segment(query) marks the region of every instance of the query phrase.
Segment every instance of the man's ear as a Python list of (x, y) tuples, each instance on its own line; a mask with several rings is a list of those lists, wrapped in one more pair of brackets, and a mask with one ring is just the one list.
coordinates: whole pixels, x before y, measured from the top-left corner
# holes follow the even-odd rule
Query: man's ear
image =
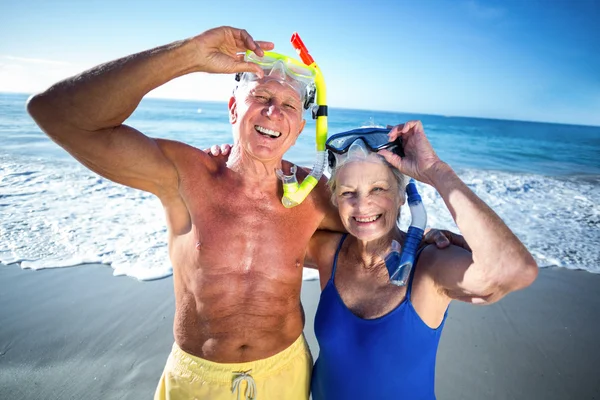
[(235, 124), (237, 120), (237, 106), (236, 97), (232, 96), (229, 101), (228, 105), (229, 113), (229, 119), (231, 124)]
[(306, 120), (304, 118), (301, 123), (299, 134), (302, 132), (306, 124)]

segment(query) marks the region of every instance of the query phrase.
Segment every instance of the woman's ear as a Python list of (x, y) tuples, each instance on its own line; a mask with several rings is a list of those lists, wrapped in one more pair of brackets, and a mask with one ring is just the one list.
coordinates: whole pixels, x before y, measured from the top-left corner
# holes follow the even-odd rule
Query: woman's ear
[(337, 197), (334, 191), (334, 193), (331, 194), (331, 203), (337, 208), (338, 206)]
[(406, 202), (406, 193), (405, 191), (401, 189), (399, 192), (399, 199), (400, 207), (404, 205)]

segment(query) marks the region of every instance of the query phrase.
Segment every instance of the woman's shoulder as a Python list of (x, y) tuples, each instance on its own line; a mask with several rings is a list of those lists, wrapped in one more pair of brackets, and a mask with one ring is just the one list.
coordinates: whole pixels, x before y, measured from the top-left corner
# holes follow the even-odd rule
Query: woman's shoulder
[(333, 257), (334, 256), (338, 246), (342, 239), (346, 234), (338, 232), (323, 230), (318, 230), (313, 235), (310, 241), (309, 248), (309, 252), (313, 259), (318, 262), (322, 255), (323, 256)]
[(345, 234), (337, 232), (320, 230), (315, 233), (311, 239), (307, 253), (307, 258), (319, 271), (321, 277), (328, 279), (331, 274), (332, 266), (338, 246)]

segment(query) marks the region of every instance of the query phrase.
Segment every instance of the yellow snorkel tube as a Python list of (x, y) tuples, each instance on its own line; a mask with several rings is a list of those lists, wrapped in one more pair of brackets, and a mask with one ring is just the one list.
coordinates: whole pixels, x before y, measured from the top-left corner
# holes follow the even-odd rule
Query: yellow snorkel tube
[(291, 43), (304, 63), (315, 71), (316, 103), (312, 111), (312, 116), (316, 121), (316, 145), (317, 155), (315, 163), (309, 175), (299, 184), (296, 177), (296, 166), (291, 167), (291, 175), (286, 175), (280, 170), (277, 171), (278, 176), (283, 182), (283, 191), (282, 204), (287, 208), (295, 207), (301, 203), (317, 185), (324, 171), (326, 164), (326, 150), (325, 146), (328, 132), (327, 118), (326, 89), (324, 78), (319, 67), (309, 53), (306, 47), (296, 32), (291, 37)]

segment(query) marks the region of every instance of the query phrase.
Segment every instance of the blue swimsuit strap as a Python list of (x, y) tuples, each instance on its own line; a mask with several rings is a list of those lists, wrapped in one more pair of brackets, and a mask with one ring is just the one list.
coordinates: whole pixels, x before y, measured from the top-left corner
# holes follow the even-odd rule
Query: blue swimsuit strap
[(348, 235), (348, 233), (344, 233), (340, 241), (336, 250), (334, 258), (332, 271), (330, 279), (332, 282), (334, 278), (337, 265), (338, 256), (341, 249), (344, 241)]
[(418, 261), (420, 255), (425, 248), (430, 245), (425, 245), (418, 250), (416, 256), (415, 254), (415, 258), (410, 275), (409, 282), (406, 295), (407, 298), (410, 299), (410, 296), (416, 268)]

